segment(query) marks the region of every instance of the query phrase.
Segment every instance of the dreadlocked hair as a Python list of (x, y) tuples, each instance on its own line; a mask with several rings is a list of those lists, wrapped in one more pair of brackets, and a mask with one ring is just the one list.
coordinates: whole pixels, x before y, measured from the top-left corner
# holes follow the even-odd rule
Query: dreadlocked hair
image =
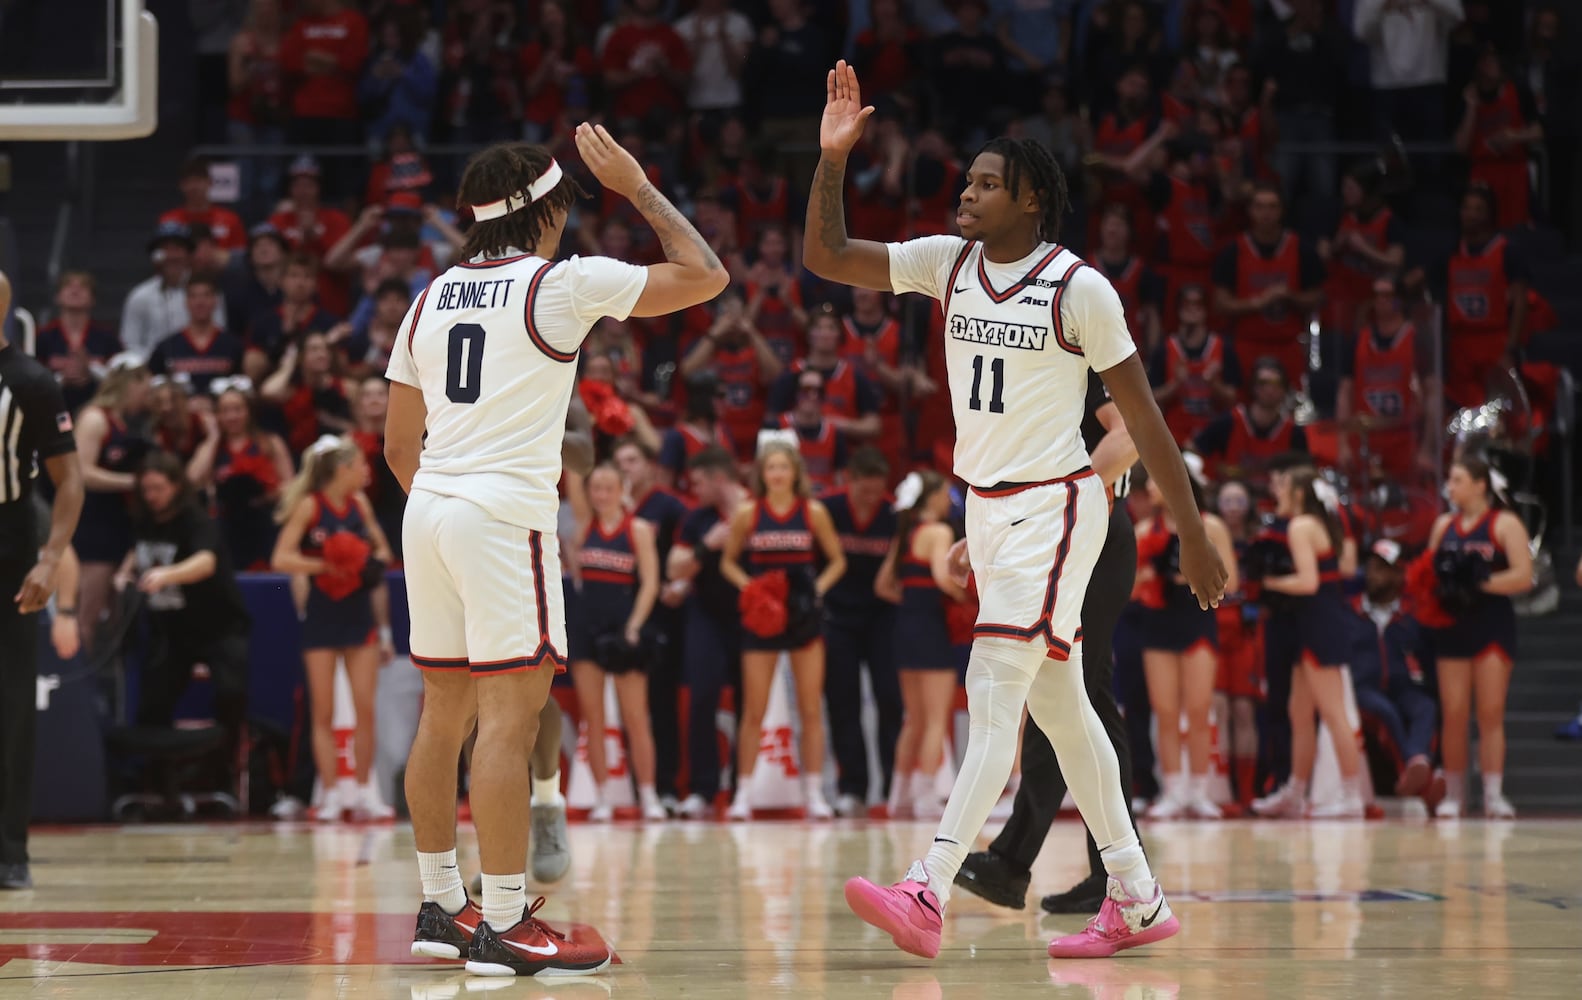
[[(542, 198), (499, 218), (473, 223), (460, 252), (461, 260), (469, 260), (480, 255), (499, 256), (512, 247), (533, 252), (542, 235), (552, 227), (555, 213), (569, 211), (576, 199), (587, 195), (570, 173), (565, 173), (559, 183)], [(458, 188), (458, 209), (491, 203), (524, 193), (531, 184), (548, 170), (553, 157), (545, 147), (525, 143), (505, 143), (492, 146), (475, 155), (468, 163)]]
[(1068, 185), (1063, 171), (1049, 150), (1035, 139), (1019, 139), (1002, 136), (991, 140), (982, 147), (978, 154), (992, 153), (1001, 156), (1005, 163), (1005, 183), (1013, 198), (1021, 198), (1024, 178), (1030, 186), (1042, 210), (1038, 234), (1042, 241), (1055, 242), (1059, 236), (1062, 219), (1069, 209)]

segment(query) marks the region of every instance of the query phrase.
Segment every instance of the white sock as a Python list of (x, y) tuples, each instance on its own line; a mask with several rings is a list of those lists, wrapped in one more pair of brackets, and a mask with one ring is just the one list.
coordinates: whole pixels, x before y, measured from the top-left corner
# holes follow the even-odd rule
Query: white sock
[(1190, 794), (1193, 801), (1201, 800), (1207, 802), (1212, 800), (1210, 793), (1211, 781), (1211, 775), (1207, 773), (1192, 775), (1191, 779)]
[(493, 929), (504, 931), (520, 922), (526, 907), (525, 872), (512, 875), (491, 875), (486, 873), (482, 874), (483, 892), (482, 911), (484, 919)]
[(1117, 879), (1128, 894), (1134, 898), (1146, 902), (1153, 899), (1157, 886), (1143, 852), (1134, 835), (1131, 844), (1123, 847), (1112, 847), (1101, 850), (1101, 856), (1109, 876)]
[(1445, 772), (1446, 788), (1446, 800), (1459, 804), (1464, 801), (1464, 772)]
[(901, 804), (909, 802), (913, 780), (911, 772), (902, 772), (895, 775), (892, 781), (892, 786), (889, 801), (889, 805), (892, 812)]
[(1502, 773), (1485, 773), (1483, 777), (1483, 785), (1485, 802), (1502, 797)]
[(658, 806), (660, 802), (654, 785), (643, 785), (639, 787), (639, 799), (641, 807), (646, 810), (651, 806)]
[(1011, 639), (978, 639), (973, 643), (966, 680), (970, 725), (967, 746), (934, 840), (924, 861), (930, 888), (944, 905), (952, 884), (968, 852), (1001, 795), (1013, 766), (1029, 684), (1046, 659), (1042, 645)]
[(531, 798), (534, 805), (563, 805), (564, 801), (560, 789), (560, 775), (558, 771), (544, 778), (533, 777), (531, 783)]
[(1298, 778), (1293, 775), (1289, 781), (1289, 785), (1292, 790), (1293, 795), (1300, 800), (1305, 800), (1307, 796), (1308, 782), (1306, 779)]
[(822, 775), (805, 775), (804, 780), (804, 797), (809, 803), (823, 799)]
[(432, 853), (417, 852), (420, 874), (425, 901), (437, 902), (447, 913), (456, 914), (466, 905), (467, 898), (458, 867), (455, 848), (448, 851)]

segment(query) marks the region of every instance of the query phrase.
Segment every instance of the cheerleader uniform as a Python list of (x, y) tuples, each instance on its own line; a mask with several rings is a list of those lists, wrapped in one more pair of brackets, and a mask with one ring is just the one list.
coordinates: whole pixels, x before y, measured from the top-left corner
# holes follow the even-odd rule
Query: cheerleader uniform
[(1147, 535), (1156, 545), (1167, 540), (1166, 554), (1155, 558), (1153, 564), (1161, 583), (1164, 606), (1144, 608), (1144, 649), (1184, 655), (1205, 644), (1210, 650), (1218, 650), (1218, 631), (1216, 615), (1203, 613), (1189, 586), (1175, 581), (1174, 577), (1179, 571), (1179, 557), (1170, 558), (1168, 553), (1179, 553), (1179, 544), (1173, 533), (1168, 530), (1162, 517), (1154, 517)]
[[(1512, 600), (1507, 596), (1478, 592), (1470, 610), (1456, 616), (1454, 624), (1433, 631), (1435, 652), (1438, 657), (1452, 659), (1473, 659), (1495, 650), (1509, 662), (1513, 662), (1516, 649), (1516, 617)], [(1489, 575), (1510, 567), (1508, 561), (1495, 536), (1495, 521), (1500, 512), (1491, 508), (1468, 529), (1462, 530), (1460, 516), (1453, 517), (1440, 540), (1437, 553), (1469, 553), (1487, 562)]]
[(747, 629), (742, 630), (742, 646), (745, 651), (785, 651), (798, 649), (821, 637), (822, 609), (815, 609), (813, 613), (799, 616), (795, 610), (798, 603), (812, 598), (815, 568), (814, 538), (806, 499), (799, 498), (785, 515), (776, 515), (764, 499), (755, 503), (753, 526), (745, 542), (746, 570), (754, 578), (776, 570), (784, 571), (788, 579), (788, 630), (774, 636), (762, 637)]
[[(1225, 596), (1215, 613), (1220, 654), (1220, 664), (1215, 689), (1232, 698), (1262, 698), (1262, 672), (1260, 610), (1255, 603), (1248, 601), (1243, 591), (1236, 591)], [(1239, 563), (1247, 547), (1247, 542), (1234, 542), (1235, 550)]]
[(627, 515), (613, 531), (606, 533), (596, 518), (583, 535), (577, 556), (581, 571), (581, 590), (574, 617), (568, 617), (569, 659), (595, 661), (606, 671), (619, 672), (628, 665), (607, 663), (599, 654), (599, 638), (609, 635), (622, 635), (634, 605), (638, 583), (635, 547), (631, 534), (631, 516)]
[[(361, 585), (349, 595), (338, 600), (325, 593), (316, 575), (311, 581), (302, 628), (302, 645), (305, 650), (356, 647), (374, 643), (376, 635), (371, 599), (372, 587)], [(337, 509), (324, 494), (314, 494), (315, 512), (303, 540), (302, 554), (311, 558), (321, 558), (326, 540), (340, 532), (349, 532), (371, 543), (368, 527), (361, 508), (350, 498), (344, 508)]]
[[(82, 563), (119, 563), (133, 544), (130, 504), (131, 492), (111, 492), (90, 490), (85, 493), (82, 511), (72, 545)], [(108, 410), (104, 410), (108, 430), (100, 449), (98, 465), (107, 472), (135, 474), (149, 449), (149, 441), (132, 432), (124, 422)]]
[(930, 564), (914, 556), (912, 547), (918, 528), (914, 528), (899, 556), (897, 574), (902, 590), (902, 599), (896, 614), (894, 630), (894, 656), (898, 668), (906, 670), (955, 670), (957, 666), (955, 652), (946, 626), (945, 613), (947, 598), (934, 581)]
[(272, 516), (273, 495), (280, 485), (278, 471), (273, 461), (256, 440), (250, 438), (239, 448), (224, 442), (216, 451), (213, 474), (221, 532), (236, 567), (241, 570), (267, 570), (278, 531)]
[[(1265, 628), (1267, 657), (1266, 666), (1272, 678), (1277, 669), (1286, 679), (1285, 691), (1288, 697), (1290, 671), (1298, 663), (1329, 667), (1343, 666), (1349, 658), (1346, 638), (1350, 625), (1343, 591), (1337, 551), (1333, 548), (1318, 556), (1319, 589), (1311, 595), (1286, 595), (1281, 607), (1270, 616)], [(1289, 519), (1276, 517), (1260, 536), (1287, 544)]]

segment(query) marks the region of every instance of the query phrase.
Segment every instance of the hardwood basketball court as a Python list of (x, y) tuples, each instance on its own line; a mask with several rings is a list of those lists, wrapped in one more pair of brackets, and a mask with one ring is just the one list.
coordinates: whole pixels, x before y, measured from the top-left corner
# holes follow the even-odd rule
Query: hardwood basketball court
[[(1360, 996), (1575, 997), (1582, 974), (1582, 820), (1521, 820), (1515, 823), (1460, 822), (1156, 823), (1145, 827), (1146, 844), (1184, 927), (1178, 938), (1113, 960), (1053, 963), (1043, 953), (1051, 934), (1079, 929), (1083, 918), (1046, 918), (1039, 910), (1005, 911), (958, 891), (947, 910), (944, 949), (933, 963), (906, 955), (846, 911), (840, 885), (852, 874), (894, 878), (928, 846), (932, 824), (874, 822), (573, 826), (573, 874), (548, 894), (550, 921), (609, 941), (620, 961), (605, 975), (583, 980), (478, 980), (451, 964), (414, 960), (408, 951), (418, 892), (410, 832), (404, 826), (316, 828), (306, 825), (214, 825), (60, 829), (33, 838), (35, 891), (0, 894), (0, 996), (154, 998), (460, 997), (486, 991), (501, 998), (712, 997), (950, 998), (1073, 997), (1112, 998)], [(1056, 826), (1035, 873), (1034, 893), (1066, 887), (1085, 864), (1079, 824)], [(470, 834), (463, 837), (463, 868), (476, 870)]]

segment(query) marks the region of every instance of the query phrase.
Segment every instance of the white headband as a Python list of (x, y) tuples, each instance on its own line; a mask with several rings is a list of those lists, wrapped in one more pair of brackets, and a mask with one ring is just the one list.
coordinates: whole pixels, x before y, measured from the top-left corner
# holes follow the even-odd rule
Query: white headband
[(251, 379), (244, 375), (231, 376), (212, 380), (209, 386), (210, 395), (217, 397), (228, 391), (236, 391), (246, 395), (250, 395), (254, 387)]
[(1182, 453), (1183, 460), (1191, 479), (1200, 487), (1206, 487), (1204, 459), (1196, 453), (1188, 451)]
[(346, 442), (344, 438), (326, 433), (313, 443), (307, 450), (307, 454), (317, 457), (341, 448)]
[(519, 210), (542, 198), (558, 185), (564, 173), (558, 162), (552, 159), (544, 173), (524, 190), (499, 201), (472, 206), (474, 219), (480, 222), (500, 218)]
[(915, 506), (921, 498), (923, 487), (922, 477), (915, 471), (909, 473), (896, 488), (893, 509), (897, 512), (908, 510)]
[(1315, 479), (1312, 483), (1315, 495), (1330, 514), (1337, 513), (1340, 505), (1338, 491), (1329, 481), (1322, 479)]

